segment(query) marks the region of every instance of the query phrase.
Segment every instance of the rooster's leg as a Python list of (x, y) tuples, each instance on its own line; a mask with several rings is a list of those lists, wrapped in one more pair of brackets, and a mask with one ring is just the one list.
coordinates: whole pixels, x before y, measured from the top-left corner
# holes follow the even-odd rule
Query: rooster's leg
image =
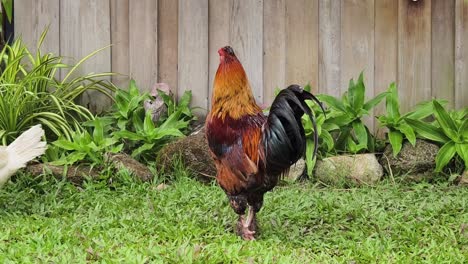
[(246, 220), (244, 222), (242, 215), (239, 220), (242, 225), (242, 235), (241, 235), (244, 240), (254, 240), (255, 238), (255, 231), (253, 230), (251, 230), (252, 224), (254, 224), (255, 220), (255, 212), (253, 208), (254, 207), (249, 206), (248, 215)]

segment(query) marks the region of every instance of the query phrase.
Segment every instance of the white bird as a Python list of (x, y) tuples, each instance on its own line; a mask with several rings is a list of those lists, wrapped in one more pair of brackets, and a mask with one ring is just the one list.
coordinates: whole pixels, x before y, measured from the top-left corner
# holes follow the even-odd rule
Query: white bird
[(41, 127), (41, 125), (37, 125), (32, 127), (19, 136), (17, 139), (8, 146), (0, 146), (0, 189), (17, 170), (26, 166), (26, 163), (38, 156), (43, 155), (46, 149), (46, 142), (40, 140), (44, 135), (44, 131)]

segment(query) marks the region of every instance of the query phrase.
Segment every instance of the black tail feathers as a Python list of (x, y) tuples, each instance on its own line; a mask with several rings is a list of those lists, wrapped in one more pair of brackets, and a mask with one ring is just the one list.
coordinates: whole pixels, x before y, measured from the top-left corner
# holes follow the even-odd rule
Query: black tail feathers
[[(306, 113), (311, 120), (315, 131), (317, 131), (316, 122), (311, 110), (304, 100), (313, 100), (324, 110), (321, 103), (315, 96), (308, 92), (303, 90), (299, 85), (291, 85), (280, 92), (276, 97), (272, 104), (262, 138), (265, 148), (266, 168), (268, 175), (279, 175), (288, 170), (291, 165), (304, 156), (306, 145), (305, 131), (300, 118)], [(314, 150), (313, 154), (315, 157), (318, 147), (318, 134), (314, 132)]]

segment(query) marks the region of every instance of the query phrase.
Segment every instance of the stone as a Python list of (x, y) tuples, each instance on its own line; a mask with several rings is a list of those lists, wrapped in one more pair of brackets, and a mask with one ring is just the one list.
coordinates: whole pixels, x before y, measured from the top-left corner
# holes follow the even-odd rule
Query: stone
[(426, 172), (432, 172), (435, 168), (435, 158), (439, 150), (439, 146), (418, 138), (414, 147), (408, 142), (404, 143), (400, 152), (395, 158), (393, 155), (392, 148), (390, 144), (386, 146), (384, 153), (380, 159), (380, 162), (389, 175), (390, 173), (390, 168), (393, 175), (406, 175), (410, 174), (431, 175)]
[(151, 112), (152, 120), (153, 122), (157, 122), (161, 116), (167, 113), (167, 107), (162, 97), (160, 96), (159, 95), (158, 90), (162, 91), (163, 92), (169, 96), (173, 96), (172, 95), (169, 85), (165, 83), (156, 83), (150, 92), (150, 95), (154, 98), (151, 100), (145, 100), (144, 103), (144, 108), (146, 112)]
[(458, 183), (460, 186), (464, 186), (468, 187), (468, 168), (466, 168), (462, 175), (461, 175)]
[(143, 181), (149, 181), (153, 179), (153, 174), (149, 168), (131, 157), (127, 154), (123, 153), (106, 153), (106, 160), (112, 164), (118, 169), (127, 169), (131, 173), (138, 178)]
[(216, 178), (216, 169), (214, 163), (210, 154), (204, 128), (201, 128), (188, 136), (172, 142), (163, 147), (158, 154), (157, 165), (159, 169), (167, 170), (171, 171), (176, 158), (181, 158), (185, 166), (200, 180), (204, 182), (209, 182)]
[(336, 186), (363, 185), (372, 185), (378, 182), (383, 177), (383, 169), (374, 154), (358, 154), (356, 155), (343, 155), (326, 158), (322, 160), (318, 160), (315, 167), (314, 175), (322, 182)]
[(291, 166), (289, 172), (285, 177), (286, 178), (294, 181), (301, 177), (304, 172), (306, 165), (305, 160), (301, 158), (296, 163)]

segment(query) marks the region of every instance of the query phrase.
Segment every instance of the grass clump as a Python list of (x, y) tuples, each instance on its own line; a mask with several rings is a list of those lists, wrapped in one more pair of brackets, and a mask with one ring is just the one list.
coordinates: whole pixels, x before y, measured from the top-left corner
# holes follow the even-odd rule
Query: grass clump
[(448, 186), (444, 184), (432, 185), (424, 183), (408, 186), (386, 183), (378, 186), (352, 189), (319, 188), (312, 185), (285, 184), (266, 196), (265, 205), (258, 217), (262, 232), (258, 240), (253, 242), (243, 241), (234, 235), (233, 228), (236, 216), (232, 211), (222, 190), (216, 185), (203, 185), (180, 174), (172, 185), (164, 186), (157, 181), (150, 183), (136, 183), (125, 172), (114, 177), (87, 183), (82, 187), (77, 187), (67, 182), (41, 178), (20, 177), (0, 191), (0, 222), (0, 259), (1, 263), (16, 262), (66, 262), (83, 263), (91, 261), (137, 263), (302, 263), (341, 263), (345, 262), (368, 263), (462, 263), (468, 261), (468, 228), (467, 197), (468, 189)]

